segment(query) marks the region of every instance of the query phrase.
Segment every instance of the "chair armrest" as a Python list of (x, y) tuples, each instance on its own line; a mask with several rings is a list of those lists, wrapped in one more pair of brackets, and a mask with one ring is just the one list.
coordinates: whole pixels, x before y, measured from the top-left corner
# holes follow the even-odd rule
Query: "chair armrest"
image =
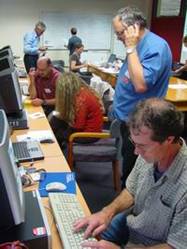
[(98, 138), (102, 139), (106, 138), (110, 138), (111, 136), (109, 132), (74, 132), (76, 133), (72, 133), (69, 138), (69, 142), (74, 142), (72, 141), (76, 138), (84, 137), (85, 138)]

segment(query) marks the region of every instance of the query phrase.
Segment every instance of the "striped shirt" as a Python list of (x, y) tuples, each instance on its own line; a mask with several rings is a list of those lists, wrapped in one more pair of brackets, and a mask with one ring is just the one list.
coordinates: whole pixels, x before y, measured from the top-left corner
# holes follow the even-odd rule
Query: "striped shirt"
[(154, 169), (153, 164), (148, 163), (140, 156), (139, 156), (133, 169), (127, 180), (127, 189), (135, 197), (135, 203), (133, 207), (127, 211), (127, 221), (130, 232), (130, 241), (137, 243), (141, 243), (145, 245), (153, 245), (163, 243), (167, 243), (177, 249), (187, 249), (187, 146), (183, 140), (183, 145), (170, 166), (167, 171), (163, 174), (159, 180), (155, 182), (154, 175)]

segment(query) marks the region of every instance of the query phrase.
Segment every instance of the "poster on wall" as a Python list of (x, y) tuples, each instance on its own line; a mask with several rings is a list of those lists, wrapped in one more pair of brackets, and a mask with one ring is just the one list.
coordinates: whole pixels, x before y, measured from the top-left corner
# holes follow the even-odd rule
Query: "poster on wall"
[(157, 17), (162, 16), (179, 16), (180, 13), (181, 3), (182, 0), (159, 0), (158, 2), (157, 13)]

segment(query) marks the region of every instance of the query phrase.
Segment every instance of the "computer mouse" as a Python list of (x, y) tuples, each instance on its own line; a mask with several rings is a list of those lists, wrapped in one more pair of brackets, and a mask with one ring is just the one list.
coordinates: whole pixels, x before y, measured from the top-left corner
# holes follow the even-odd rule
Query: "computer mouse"
[(49, 192), (62, 191), (66, 189), (67, 188), (66, 185), (60, 182), (50, 182), (52, 183), (48, 183), (46, 186), (46, 191)]

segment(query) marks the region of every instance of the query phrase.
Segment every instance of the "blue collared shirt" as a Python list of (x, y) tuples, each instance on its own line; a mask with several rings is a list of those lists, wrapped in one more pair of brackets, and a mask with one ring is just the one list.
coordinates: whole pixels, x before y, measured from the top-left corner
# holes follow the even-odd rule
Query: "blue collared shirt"
[(27, 54), (32, 55), (36, 55), (40, 52), (38, 50), (40, 39), (39, 35), (38, 37), (35, 31), (32, 32), (29, 32), (25, 34), (24, 39), (24, 53)]
[[(139, 101), (145, 99), (153, 97), (158, 97), (160, 98), (165, 96), (167, 91), (169, 79), (171, 71), (172, 58), (170, 49), (166, 41), (160, 37), (153, 33), (149, 31), (145, 35), (140, 41), (137, 46), (137, 51), (139, 58), (141, 65), (142, 63), (144, 77), (147, 87), (147, 91), (143, 93), (138, 93), (135, 91), (133, 83), (131, 81), (128, 70), (128, 63), (126, 59), (123, 65), (120, 70), (116, 86), (113, 107), (113, 114), (116, 119), (123, 121), (127, 121), (129, 113), (130, 113)], [(136, 65), (133, 66), (136, 67)]]

